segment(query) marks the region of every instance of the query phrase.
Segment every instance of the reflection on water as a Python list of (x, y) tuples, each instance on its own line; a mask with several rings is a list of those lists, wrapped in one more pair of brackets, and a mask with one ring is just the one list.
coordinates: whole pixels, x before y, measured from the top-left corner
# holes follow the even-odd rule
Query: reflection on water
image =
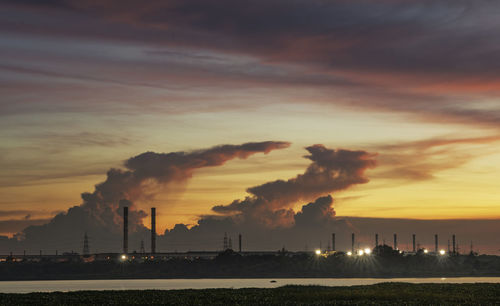
[(260, 288), (272, 288), (287, 285), (311, 285), (336, 286), (369, 285), (384, 282), (430, 283), (500, 283), (500, 277), (461, 277), (456, 278), (389, 278), (385, 279), (365, 278), (355, 278), (333, 279), (331, 278), (277, 279), (140, 279), (118, 280), (69, 280), (47, 281), (4, 281), (0, 282), (0, 292), (5, 293), (51, 292), (57, 291), (100, 290), (138, 290), (153, 289), (160, 290), (183, 289), (226, 288), (245, 288), (249, 287)]

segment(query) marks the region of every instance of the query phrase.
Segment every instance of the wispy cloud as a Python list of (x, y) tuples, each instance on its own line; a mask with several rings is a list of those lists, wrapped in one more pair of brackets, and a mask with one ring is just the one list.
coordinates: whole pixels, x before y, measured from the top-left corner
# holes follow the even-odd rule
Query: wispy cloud
[[(62, 0), (41, 4), (36, 1), (11, 2), (3, 7), (12, 17), (3, 19), (3, 28), (8, 32), (43, 37), (55, 37), (61, 40), (90, 41), (85, 47), (68, 51), (49, 61), (55, 64), (66, 59), (79, 72), (74, 75), (85, 80), (164, 88), (167, 78), (170, 91), (173, 85), (210, 86), (212, 96), (222, 87), (227, 88), (232, 84), (251, 88), (281, 86), (309, 88), (322, 91), (322, 96), (307, 102), (325, 102), (362, 109), (404, 113), (422, 120), (498, 127), (500, 112), (498, 105), (491, 105), (486, 109), (477, 105), (486, 105), (488, 99), (499, 97), (500, 80), (496, 74), (500, 42), (496, 34), (500, 5), (493, 1), (377, 1), (287, 1), (283, 0), (255, 1), (245, 4), (232, 1), (152, 1), (147, 6), (139, 1), (109, 1), (103, 2)], [(81, 62), (103, 64), (98, 77), (88, 73), (71, 58), (71, 52), (81, 53), (93, 45), (96, 49), (113, 50), (106, 41), (134, 47), (115, 52), (100, 52), (101, 56), (92, 58), (92, 51), (78, 56)], [(43, 73), (66, 76), (70, 73), (45, 69)], [(29, 21), (30, 26), (21, 26), (15, 21), (20, 18)], [(46, 46), (47, 50), (60, 53), (62, 48)], [(47, 58), (51, 51), (39, 56)], [(149, 56), (140, 55), (140, 48)], [(21, 70), (34, 68), (13, 67)], [(33, 53), (31, 62), (38, 56)], [(112, 53), (115, 60), (108, 60)], [(142, 67), (138, 74), (136, 67)]]
[[(379, 158), (380, 168), (378, 173), (374, 173), (372, 177), (377, 178), (385, 178), (402, 181), (413, 182), (434, 179), (436, 174), (445, 170), (458, 168), (472, 160), (496, 152), (495, 150), (490, 149), (478, 148), (478, 146), (485, 145), (489, 145), (500, 142), (500, 136), (496, 135), (491, 136), (469, 137), (439, 137), (421, 140), (379, 145), (374, 147), (380, 154)], [(471, 146), (477, 148), (471, 152)]]

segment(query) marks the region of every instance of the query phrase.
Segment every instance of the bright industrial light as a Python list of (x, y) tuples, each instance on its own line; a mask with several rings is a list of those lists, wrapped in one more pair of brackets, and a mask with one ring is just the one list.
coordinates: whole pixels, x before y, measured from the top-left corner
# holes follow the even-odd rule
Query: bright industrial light
[(363, 250), (359, 250), (358, 253), (360, 255), (364, 255), (364, 251)]
[(127, 258), (127, 257), (124, 253), (122, 256), (121, 254), (121, 259), (124, 260), (128, 259)]
[(364, 251), (365, 254), (369, 255), (371, 252), (372, 251), (368, 248), (365, 248)]
[(423, 252), (426, 254), (428, 253), (428, 250), (426, 249), (425, 248)]
[(350, 252), (349, 250), (347, 253), (348, 256), (351, 256), (352, 254), (351, 250)]
[(320, 255), (321, 254), (321, 250), (317, 249), (315, 252), (316, 255)]
[(439, 251), (440, 255), (445, 255), (446, 251), (445, 253), (445, 250), (441, 250)]

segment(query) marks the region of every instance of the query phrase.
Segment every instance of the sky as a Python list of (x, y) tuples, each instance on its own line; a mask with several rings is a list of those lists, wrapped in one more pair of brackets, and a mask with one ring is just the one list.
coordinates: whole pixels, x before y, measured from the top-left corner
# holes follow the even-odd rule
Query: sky
[[(37, 241), (52, 249), (78, 248), (86, 230), (96, 248), (105, 249), (120, 234), (121, 207), (131, 206), (136, 240), (147, 235), (150, 207), (157, 207), (161, 249), (218, 248), (224, 232), (247, 232), (253, 249), (278, 249), (290, 235), (304, 235), (297, 241), (286, 241), (289, 248), (301, 249), (317, 245), (319, 232), (325, 245), (332, 229), (345, 234), (356, 232), (368, 243), (376, 230), (391, 236), (405, 219), (430, 246), (435, 232), (447, 238), (454, 232), (460, 232), (464, 245), (478, 239), (477, 246), (492, 253), (499, 252), (500, 200), (498, 177), (500, 170), (500, 36), (500, 2), (492, 0), (258, 0), (250, 1), (164, 0), (139, 1), (0, 0), (0, 237), (0, 251), (39, 248)], [(463, 224), (475, 224), (466, 232)]]

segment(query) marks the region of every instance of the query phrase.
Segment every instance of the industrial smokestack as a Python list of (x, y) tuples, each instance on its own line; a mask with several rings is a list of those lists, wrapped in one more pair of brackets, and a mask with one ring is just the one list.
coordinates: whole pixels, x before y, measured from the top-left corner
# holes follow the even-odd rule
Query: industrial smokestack
[(379, 244), (378, 239), (378, 234), (379, 233), (375, 234), (375, 246), (376, 248)]
[(395, 232), (394, 237), (394, 250), (397, 250), (398, 249), (397, 242), (397, 235)]
[(123, 253), (126, 254), (128, 253), (128, 207), (124, 207), (123, 210)]
[(452, 237), (453, 250), (453, 254), (456, 254), (456, 245), (455, 234), (453, 234)]
[(240, 233), (238, 239), (239, 237), (239, 251), (241, 254), (242, 250), (242, 236)]
[(355, 235), (356, 234), (352, 233), (352, 245), (351, 252), (354, 254), (355, 237)]
[(435, 252), (438, 253), (438, 236), (439, 235), (435, 234)]
[(416, 235), (414, 234), (412, 235), (413, 241), (413, 252), (416, 252)]
[(151, 210), (151, 254), (155, 254), (156, 252), (156, 208), (152, 207)]
[(336, 236), (335, 238), (335, 233), (332, 233), (332, 251), (336, 251), (335, 240)]

